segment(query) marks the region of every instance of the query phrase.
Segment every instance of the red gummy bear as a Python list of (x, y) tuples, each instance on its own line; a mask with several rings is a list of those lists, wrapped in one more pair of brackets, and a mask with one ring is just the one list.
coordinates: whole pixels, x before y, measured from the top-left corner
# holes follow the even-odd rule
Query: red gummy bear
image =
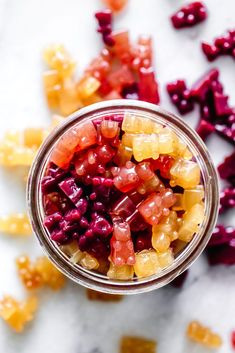
[(138, 206), (138, 209), (140, 213), (148, 224), (154, 225), (158, 224), (159, 221), (162, 216), (167, 216), (169, 213), (169, 209), (175, 202), (175, 197), (172, 190), (170, 189), (166, 189), (159, 193), (153, 193)]
[(170, 170), (172, 166), (174, 163), (174, 158), (170, 156), (165, 155), (161, 155), (158, 159), (155, 160), (151, 160), (151, 166), (155, 172), (158, 169), (162, 177), (166, 179), (170, 179)]
[(121, 167), (122, 168), (117, 167), (113, 167), (111, 171), (114, 177), (114, 186), (119, 190), (124, 193), (128, 192), (132, 190), (138, 186), (140, 182), (140, 179), (136, 171), (136, 165), (130, 161), (128, 161), (125, 166)]
[(105, 172), (105, 165), (109, 162), (111, 161), (115, 154), (115, 151), (111, 146), (107, 145), (102, 145), (104, 146), (99, 146), (94, 149), (91, 149), (85, 153), (77, 159), (75, 157), (75, 167), (76, 173), (80, 176), (93, 175), (97, 173), (102, 174)]
[(130, 228), (127, 222), (118, 221), (116, 220), (113, 225), (113, 235), (110, 242), (111, 249), (111, 253), (110, 258), (114, 265), (118, 266), (125, 265), (134, 265), (135, 261), (134, 247), (132, 242)]

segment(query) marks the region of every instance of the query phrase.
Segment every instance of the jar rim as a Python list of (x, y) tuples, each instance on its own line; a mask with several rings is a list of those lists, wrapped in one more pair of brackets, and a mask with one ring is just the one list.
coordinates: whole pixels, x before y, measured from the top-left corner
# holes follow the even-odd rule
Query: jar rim
[[(83, 108), (75, 112), (68, 117), (57, 127), (53, 130), (40, 147), (38, 152), (31, 167), (27, 184), (27, 199), (28, 211), (31, 224), (41, 246), (55, 266), (67, 276), (74, 281), (88, 288), (111, 294), (133, 294), (147, 292), (161, 287), (167, 284), (189, 267), (197, 258), (204, 249), (209, 240), (217, 219), (219, 203), (218, 176), (212, 160), (206, 146), (197, 133), (178, 116), (165, 110), (159, 106), (142, 101), (118, 99), (109, 101), (99, 102)], [(203, 223), (200, 227), (199, 231), (187, 245), (180, 255), (174, 259), (173, 263), (158, 273), (149, 277), (127, 281), (113, 280), (96, 272), (87, 270), (78, 265), (73, 264), (59, 248), (50, 238), (48, 233), (43, 225), (43, 212), (42, 205), (40, 201), (40, 184), (48, 158), (55, 143), (63, 134), (67, 130), (76, 124), (87, 119), (88, 120), (99, 114), (103, 115), (109, 111), (113, 113), (117, 110), (134, 110), (150, 116), (164, 120), (165, 122), (183, 135), (193, 149), (199, 153), (197, 157), (206, 187), (205, 190), (205, 218)]]

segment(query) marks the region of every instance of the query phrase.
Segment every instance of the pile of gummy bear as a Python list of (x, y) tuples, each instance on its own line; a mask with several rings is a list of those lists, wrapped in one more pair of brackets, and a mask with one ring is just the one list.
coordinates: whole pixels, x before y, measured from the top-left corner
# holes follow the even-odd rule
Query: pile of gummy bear
[[(40, 145), (53, 128), (71, 113), (91, 103), (112, 99), (138, 99), (156, 104), (160, 103), (158, 85), (153, 67), (153, 53), (151, 37), (141, 35), (136, 43), (130, 43), (129, 31), (113, 31), (112, 26), (113, 13), (120, 11), (127, 4), (127, 0), (103, 0), (108, 9), (96, 14), (98, 29), (104, 43), (104, 49), (88, 66), (80, 79), (75, 78), (75, 63), (62, 45), (57, 45), (46, 49), (43, 57), (49, 68), (43, 75), (44, 88), (49, 108), (58, 114), (53, 116), (51, 125), (46, 128), (27, 128), (23, 131), (8, 131), (0, 143), (0, 165), (7, 168), (21, 168), (24, 172), (24, 179)], [(214, 132), (234, 146), (235, 138), (235, 108), (230, 106), (219, 77), (219, 69), (211, 69), (188, 89), (185, 80), (180, 79), (167, 85), (167, 91), (172, 102), (182, 115), (192, 111), (197, 104), (201, 110), (197, 131), (204, 141)], [(56, 291), (64, 286), (64, 276), (44, 257), (37, 258), (33, 263), (27, 255), (22, 255), (15, 261), (21, 281), (29, 293), (25, 301), (21, 302), (10, 296), (5, 296), (0, 302), (0, 316), (17, 332), (22, 331), (26, 323), (32, 320), (38, 304), (37, 294), (41, 287), (48, 286)], [(211, 265), (222, 264), (230, 265), (235, 264), (235, 227), (218, 224), (207, 247), (206, 253)], [(235, 206), (235, 151), (218, 166), (219, 176), (225, 181), (227, 186), (220, 192), (220, 212), (223, 213)], [(193, 26), (207, 19), (208, 11), (203, 3), (196, 1), (185, 6), (170, 17), (174, 28), (179, 29)], [(223, 36), (216, 38), (212, 44), (202, 42), (202, 51), (210, 62), (219, 56), (224, 55), (235, 57), (235, 30), (231, 29)], [(26, 214), (20, 213), (0, 216), (0, 231), (7, 234), (26, 237), (32, 233)], [(221, 337), (194, 320), (187, 328), (187, 336), (192, 340), (212, 348), (219, 347), (222, 343)], [(156, 342), (138, 337), (123, 336), (119, 350), (123, 353), (133, 353), (137, 346), (140, 353), (152, 353), (156, 351)], [(63, 192), (63, 198), (56, 194), (50, 195), (50, 208), (52, 203), (66, 206), (72, 202), (66, 193), (74, 180), (67, 181), (62, 178), (59, 186)], [(146, 187), (145, 177), (150, 179), (149, 161), (145, 162), (140, 160), (137, 165), (140, 175), (144, 176), (140, 187)], [(89, 300), (120, 300), (122, 296), (112, 296), (87, 290)], [(105, 120), (100, 127), (105, 134), (120, 130), (120, 122), (111, 122), (111, 127)], [(122, 184), (117, 174), (121, 172), (114, 169), (112, 183), (107, 177), (105, 188), (109, 190), (114, 181), (122, 192)], [(93, 207), (104, 207), (96, 201), (96, 192), (104, 180), (99, 179), (91, 181), (96, 191), (90, 194), (90, 199), (94, 198)], [(164, 175), (172, 167), (170, 156), (166, 155), (158, 167)], [(94, 269), (97, 265), (92, 255), (88, 253), (80, 259), (84, 265)], [(140, 236), (135, 245), (139, 251), (148, 248), (149, 240)], [(51, 177), (56, 174), (60, 165), (57, 160), (51, 167)], [(82, 173), (84, 160), (78, 159), (76, 168)], [(186, 272), (174, 283), (179, 287), (186, 277)], [(79, 220), (87, 230), (87, 220), (79, 215)], [(111, 234), (110, 223), (106, 222), (106, 233)], [(231, 338), (232, 343), (235, 348), (235, 334), (233, 331)], [(131, 142), (127, 138), (120, 148)], [(96, 152), (103, 154), (102, 148), (98, 146)], [(128, 162), (127, 169), (132, 169), (133, 165)], [(111, 156), (114, 145), (108, 152)], [(170, 216), (176, 215), (172, 209)], [(59, 213), (57, 221), (62, 221)], [(142, 218), (146, 216), (143, 208)], [(86, 207), (83, 202), (79, 207)], [(60, 238), (59, 243), (63, 243)]]
[(200, 168), (186, 145), (169, 127), (129, 112), (124, 112), (79, 123), (73, 128), (65, 132), (57, 143), (52, 152), (46, 174), (41, 182), (45, 214), (44, 225), (49, 231), (51, 239), (60, 245), (62, 250), (71, 256), (72, 262), (77, 263), (89, 270), (96, 269), (114, 279), (123, 280), (131, 279), (134, 273), (139, 278), (153, 275), (174, 261), (174, 249), (185, 246), (197, 232), (204, 219), (204, 189), (200, 182)]

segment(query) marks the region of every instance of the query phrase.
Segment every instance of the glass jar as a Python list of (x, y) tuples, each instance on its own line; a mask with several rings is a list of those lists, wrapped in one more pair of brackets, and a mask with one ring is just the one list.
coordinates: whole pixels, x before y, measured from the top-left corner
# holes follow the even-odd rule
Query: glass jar
[[(159, 106), (144, 102), (131, 100), (114, 100), (94, 104), (84, 108), (76, 112), (69, 117), (61, 124), (49, 135), (40, 148), (32, 166), (30, 171), (27, 190), (27, 197), (29, 213), (33, 229), (42, 247), (45, 251), (47, 255), (54, 264), (60, 270), (68, 277), (77, 283), (97, 291), (114, 294), (133, 294), (145, 292), (159, 288), (167, 284), (183, 272), (193, 263), (203, 250), (209, 240), (217, 219), (219, 199), (217, 174), (210, 155), (205, 145), (196, 132), (177, 116), (164, 110)], [(44, 213), (42, 201), (41, 182), (52, 150), (56, 143), (67, 130), (72, 128), (76, 125), (87, 120), (115, 114), (123, 113), (124, 112), (131, 112), (140, 116), (147, 117), (155, 121), (168, 126), (185, 142), (193, 154), (201, 170), (201, 176), (205, 191), (205, 215), (203, 223), (198, 232), (182, 251), (177, 254), (173, 263), (159, 273), (149, 277), (124, 281), (110, 279), (106, 276), (86, 269), (77, 264), (70, 262), (66, 254), (62, 252), (57, 244), (51, 240), (48, 232), (43, 225)]]

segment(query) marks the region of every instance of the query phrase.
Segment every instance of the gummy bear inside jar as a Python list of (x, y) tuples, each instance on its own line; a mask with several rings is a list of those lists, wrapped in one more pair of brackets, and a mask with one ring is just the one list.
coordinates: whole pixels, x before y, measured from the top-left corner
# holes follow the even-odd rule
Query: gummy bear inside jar
[(60, 138), (56, 140), (51, 154), (47, 162), (44, 175), (41, 181), (41, 193), (44, 212), (44, 226), (51, 239), (68, 258), (71, 262), (91, 271), (97, 272), (115, 280), (130, 280), (134, 278), (142, 278), (158, 274), (173, 263), (177, 256), (198, 233), (205, 216), (204, 193), (203, 179), (197, 157), (185, 138), (173, 125), (164, 121), (158, 116), (121, 108), (117, 111), (100, 114), (77, 122), (72, 128), (65, 130)]

